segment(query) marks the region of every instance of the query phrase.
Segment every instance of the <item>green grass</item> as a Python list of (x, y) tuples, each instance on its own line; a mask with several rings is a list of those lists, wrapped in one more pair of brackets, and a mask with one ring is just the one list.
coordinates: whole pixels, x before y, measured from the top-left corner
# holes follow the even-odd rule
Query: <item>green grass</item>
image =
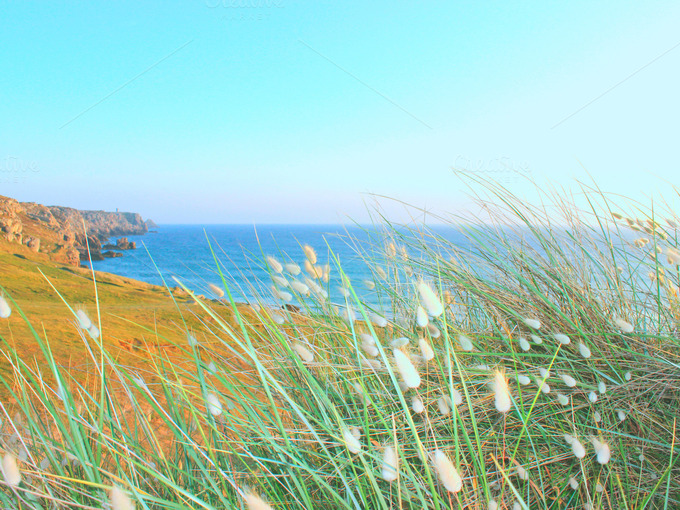
[[(0, 498), (7, 508), (99, 508), (117, 500), (119, 487), (140, 508), (260, 508), (253, 494), (275, 509), (314, 508), (494, 508), (572, 508), (677, 508), (680, 504), (680, 469), (675, 452), (680, 383), (677, 235), (675, 215), (624, 202), (616, 205), (596, 189), (581, 188), (585, 210), (561, 195), (537, 195), (541, 208), (523, 201), (492, 182), (470, 182), (487, 212), (483, 219), (451, 217), (471, 244), (463, 251), (423, 226), (405, 228), (383, 221), (383, 234), (356, 248), (374, 270), (375, 291), (391, 308), (384, 325), (358, 297), (365, 283), (349, 281), (332, 254), (327, 263), (342, 276), (356, 320), (349, 320), (324, 297), (324, 278), (304, 282), (303, 275), (275, 274), (308, 285), (289, 291), (300, 311), (245, 306), (226, 277), (220, 283), (228, 290), (224, 301), (175, 301), (154, 289), (151, 305), (173, 309), (151, 323), (136, 309), (108, 312), (113, 290), (102, 281), (97, 288), (99, 306), (88, 310), (119, 321), (102, 327), (103, 337), (94, 340), (76, 326), (65, 303), (51, 305), (52, 322), (42, 328), (38, 309), (23, 321), (36, 347), (29, 357), (9, 331), (3, 334), (5, 360), (2, 441), (8, 465), (17, 458), (22, 481), (0, 488)], [(136, 330), (138, 337), (175, 346), (172, 351), (155, 349), (125, 361), (109, 340), (122, 327)], [(93, 374), (85, 379), (66, 369), (61, 348), (66, 332), (76, 336)], [(94, 298), (93, 282), (82, 275), (83, 285), (61, 283), (56, 270), (44, 274), (72, 307)], [(424, 280), (444, 305), (444, 313), (416, 325), (417, 306), (427, 304), (417, 286)], [(21, 310), (31, 308), (30, 288), (37, 280), (20, 289), (2, 283), (14, 311), (9, 321), (21, 321)], [(395, 364), (391, 341), (403, 337), (411, 340), (401, 348), (413, 362), (420, 381), (418, 385)], [(397, 451), (398, 477), (385, 481), (383, 455), (389, 445)], [(498, 411), (504, 397), (492, 385), (506, 379), (512, 401), (508, 412)], [(304, 252), (276, 255), (282, 262), (305, 262)], [(432, 361), (424, 360), (418, 340), (425, 339), (435, 352)], [(443, 459), (448, 459), (461, 479), (442, 477)], [(578, 459), (564, 435), (575, 437), (586, 450)], [(596, 450), (594, 444), (607, 444), (611, 458)], [(414, 398), (423, 404), (424, 412), (414, 412)], [(524, 319), (540, 320), (540, 328), (528, 326)], [(556, 334), (567, 335), (570, 343), (560, 343)], [(194, 346), (186, 340), (191, 333), (199, 340)]]

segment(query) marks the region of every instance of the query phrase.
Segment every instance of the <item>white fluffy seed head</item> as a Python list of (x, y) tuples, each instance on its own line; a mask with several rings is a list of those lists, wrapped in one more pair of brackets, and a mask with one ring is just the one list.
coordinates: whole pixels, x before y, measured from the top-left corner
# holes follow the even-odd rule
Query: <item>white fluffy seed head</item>
[(283, 267), (279, 261), (272, 256), (267, 256), (266, 259), (269, 266), (272, 270), (273, 271), (277, 273), (282, 273), (283, 269)]
[(427, 329), (431, 337), (435, 339), (439, 338), (441, 336), (441, 332), (440, 331), (434, 324), (430, 323), (429, 323), (427, 327)]
[(126, 492), (116, 485), (114, 485), (110, 491), (109, 496), (112, 510), (135, 510), (135, 505), (134, 503)]
[[(12, 310), (4, 296), (0, 293), (0, 318), (8, 318), (11, 314)], [(83, 328), (86, 329), (88, 328)]]
[(411, 404), (412, 409), (415, 413), (420, 414), (424, 411), (424, 405), (421, 398), (417, 395), (412, 397)]
[(604, 465), (608, 463), (611, 457), (610, 447), (605, 442), (601, 442), (596, 438), (591, 438), (591, 442), (596, 452), (597, 459), (598, 463)]
[(284, 288), (289, 286), (290, 284), (288, 280), (284, 277), (279, 275), (272, 275), (272, 279), (275, 283), (277, 285)]
[(365, 353), (370, 357), (376, 357), (379, 353), (379, 351), (375, 343), (370, 344), (372, 343), (363, 342), (361, 346)]
[(378, 327), (386, 327), (388, 323), (388, 322), (383, 316), (379, 315), (376, 313), (370, 313), (369, 318), (374, 325)]
[(300, 357), (303, 361), (308, 363), (314, 361), (314, 355), (311, 351), (301, 344), (296, 342), (291, 346)]
[(577, 490), (579, 485), (575, 478), (574, 477), (570, 477), (569, 480), (569, 484), (572, 489), (573, 490)]
[(541, 345), (543, 342), (542, 338), (534, 334), (531, 334), (530, 337), (533, 342), (537, 345)]
[(632, 377), (632, 375), (630, 371), (629, 371), (624, 374), (625, 381), (631, 381)]
[(374, 268), (377, 275), (380, 279), (385, 280), (387, 279), (387, 274), (385, 270), (380, 266), (375, 266), (375, 268)]
[(554, 336), (555, 340), (557, 340), (560, 344), (564, 345), (568, 345), (571, 341), (569, 337), (567, 335), (560, 333), (555, 333)]
[(589, 359), (591, 356), (591, 351), (585, 344), (581, 342), (578, 347), (580, 353), (585, 359)]
[(297, 280), (292, 280), (290, 283), (290, 287), (294, 290), (301, 295), (305, 296), (305, 297), (310, 295), (310, 287), (305, 284)]
[(397, 368), (403, 380), (409, 388), (416, 388), (420, 385), (421, 381), (419, 373), (405, 353), (398, 349), (394, 349), (393, 352)]
[(519, 465), (516, 468), (517, 473), (520, 479), (524, 481), (528, 481), (529, 477), (529, 475), (527, 471), (523, 466)]
[(526, 385), (530, 383), (532, 381), (531, 380), (528, 376), (519, 374), (515, 377), (517, 377), (517, 381), (522, 385)]
[(375, 285), (374, 281), (368, 279), (363, 281), (364, 286), (369, 290), (373, 290), (375, 289)]
[(2, 470), (3, 476), (5, 481), (8, 485), (13, 487), (18, 486), (21, 481), (21, 473), (18, 466), (17, 461), (14, 455), (10, 453), (6, 453), (3, 457), (2, 462)]
[(352, 454), (356, 454), (360, 452), (362, 448), (360, 441), (360, 436), (356, 437), (358, 430), (355, 426), (351, 430), (345, 427), (342, 434), (344, 443), (347, 448)]
[(454, 465), (445, 453), (438, 449), (433, 453), (433, 464), (440, 481), (449, 492), (456, 493), (462, 489), (462, 479)]
[(83, 309), (79, 309), (76, 311), (76, 315), (78, 322), (79, 326), (83, 329), (87, 330), (92, 326), (92, 322), (86, 313)]
[(527, 339), (524, 337), (520, 337), (519, 340), (519, 345), (522, 350), (522, 351), (526, 352), (530, 350), (531, 346)]
[(544, 379), (536, 378), (535, 381), (536, 385), (541, 388), (541, 392), (546, 394), (550, 393), (551, 389), (548, 383), (543, 380)]
[(541, 325), (540, 321), (536, 319), (530, 318), (524, 318), (523, 321), (526, 326), (530, 328), (535, 330), (540, 329)]
[(557, 395), (557, 399), (559, 403), (563, 406), (568, 406), (570, 401), (569, 397), (563, 394), (559, 393)]
[(577, 383), (575, 379), (571, 376), (567, 374), (561, 374), (560, 376), (563, 381), (567, 387), (575, 387)]
[(620, 422), (622, 422), (626, 419), (626, 415), (627, 416), (625, 412), (621, 410), (617, 411), (617, 416)]
[(401, 348), (406, 346), (410, 344), (410, 339), (406, 337), (397, 337), (399, 338), (392, 339), (390, 342), (390, 346), (393, 348)]
[(593, 391), (588, 394), (588, 397), (591, 403), (595, 403), (598, 399), (598, 397), (597, 393)]
[(550, 371), (542, 367), (540, 367), (539, 370), (540, 376), (545, 379), (550, 378), (551, 374)]
[(602, 419), (601, 414), (597, 411), (595, 411), (593, 415), (593, 418), (596, 423), (599, 423)]
[(494, 499), (490, 499), (488, 503), (488, 510), (496, 510), (498, 509), (498, 505), (496, 501)]
[(441, 396), (437, 401), (438, 408), (442, 416), (447, 416), (451, 411), (451, 409), (449, 403), (449, 399), (445, 396)]
[(258, 496), (251, 492), (244, 493), (244, 500), (248, 509), (249, 510), (273, 510), (273, 508)]
[(398, 475), (398, 471), (399, 459), (396, 451), (394, 447), (390, 445), (385, 447), (381, 472), (384, 481), (391, 482), (397, 479)]
[(495, 406), (498, 412), (505, 413), (511, 409), (512, 405), (512, 401), (508, 384), (505, 375), (501, 371), (497, 371), (495, 375), (493, 386), (495, 395)]
[(317, 256), (315, 251), (311, 246), (306, 244), (302, 248), (306, 258), (311, 264), (316, 264), (317, 262)]
[(605, 394), (607, 389), (607, 388), (606, 384), (602, 381), (601, 380), (598, 384), (598, 390), (600, 394)]
[(623, 319), (617, 317), (613, 319), (617, 329), (619, 329), (622, 333), (626, 334), (630, 333), (634, 331), (634, 326), (629, 322)]
[(215, 416), (219, 416), (223, 411), (222, 404), (219, 399), (215, 394), (211, 392), (206, 396), (206, 400), (207, 408), (211, 415)]
[(585, 457), (586, 453), (585, 449), (583, 445), (578, 439), (574, 438), (573, 439), (572, 443), (571, 441), (572, 451), (573, 453), (576, 458), (581, 459)]
[(457, 338), (459, 344), (461, 348), (465, 351), (472, 351), (473, 347), (473, 345), (471, 341), (467, 336), (463, 335), (459, 335)]
[(418, 282), (417, 287), (420, 297), (421, 304), (430, 316), (435, 317), (441, 316), (444, 310), (440, 300), (430, 285), (421, 280)]
[(294, 276), (299, 275), (301, 271), (301, 270), (300, 266), (294, 263), (285, 263), (284, 266), (285, 270), (290, 274)]
[(98, 327), (93, 324), (88, 328), (88, 332), (91, 338), (95, 340), (100, 337), (100, 331)]
[(416, 310), (416, 323), (419, 327), (424, 328), (428, 326), (429, 320), (427, 313), (423, 307), (423, 306), (419, 305)]
[(419, 338), (419, 347), (424, 360), (427, 361), (431, 361), (436, 356), (432, 348), (425, 338)]
[(225, 294), (223, 289), (216, 285), (212, 283), (211, 282), (208, 286), (211, 292), (218, 298), (222, 298)]

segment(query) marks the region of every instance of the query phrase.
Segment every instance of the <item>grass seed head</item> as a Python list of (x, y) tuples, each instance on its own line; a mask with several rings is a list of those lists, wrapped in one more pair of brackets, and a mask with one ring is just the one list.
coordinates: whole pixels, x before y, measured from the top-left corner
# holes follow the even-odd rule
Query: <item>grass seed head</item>
[(9, 486), (14, 487), (18, 486), (21, 481), (21, 473), (14, 455), (10, 453), (6, 453), (3, 457), (2, 462), (2, 470), (3, 476), (5, 481)]
[(530, 337), (533, 342), (537, 345), (541, 345), (543, 342), (542, 338), (534, 334), (531, 334)]
[(512, 405), (512, 401), (507, 380), (503, 372), (497, 371), (495, 375), (493, 386), (495, 395), (495, 406), (498, 412), (505, 413), (511, 409)]
[(419, 338), (419, 347), (424, 360), (427, 361), (431, 361), (435, 356), (435, 352), (425, 338)]
[(519, 340), (519, 345), (522, 350), (522, 351), (526, 352), (530, 350), (531, 346), (527, 339), (524, 337), (520, 337)]
[(438, 317), (443, 314), (444, 310), (441, 301), (429, 284), (421, 280), (417, 285), (417, 289), (419, 293), (421, 303), (423, 307), (431, 317)]
[(416, 388), (420, 385), (421, 381), (419, 373), (405, 353), (398, 349), (394, 349), (393, 352), (397, 368), (403, 380), (409, 388)]
[(532, 318), (524, 318), (523, 321), (526, 326), (532, 329), (536, 330), (540, 329), (541, 325), (540, 321), (536, 319)]
[(471, 341), (467, 336), (463, 335), (459, 335), (457, 339), (460, 346), (463, 350), (468, 352), (473, 350), (473, 345)]
[(135, 510), (135, 505), (127, 493), (118, 486), (114, 485), (111, 490), (109, 494), (110, 501), (112, 510)]
[(596, 452), (597, 462), (603, 465), (607, 464), (611, 458), (611, 454), (610, 449), (607, 443), (599, 441), (598, 439), (593, 437), (591, 441)]
[(371, 313), (369, 316), (370, 321), (376, 326), (379, 327), (386, 327), (388, 323), (388, 321), (382, 316), (376, 313)]
[(572, 388), (576, 386), (577, 385), (577, 381), (570, 375), (566, 374), (561, 374), (560, 376), (566, 386)]
[(342, 433), (343, 440), (347, 448), (352, 454), (356, 454), (360, 452), (362, 448), (360, 441), (360, 437), (356, 437), (356, 433), (359, 430), (355, 427), (351, 430), (345, 427)]
[(207, 408), (211, 415), (215, 416), (219, 416), (223, 411), (222, 404), (216, 394), (211, 392), (206, 396), (206, 400)]
[(398, 475), (398, 470), (399, 460), (398, 455), (394, 447), (390, 445), (385, 447), (381, 472), (384, 481), (391, 482), (397, 479)]
[(440, 481), (449, 492), (456, 493), (462, 489), (462, 479), (454, 465), (445, 453), (437, 448), (433, 455), (433, 461), (434, 467)]
[(0, 293), (0, 318), (8, 318), (11, 314), (12, 310), (4, 296)]
[(427, 313), (421, 304), (417, 307), (416, 314), (416, 323), (419, 327), (424, 328), (428, 326), (429, 320)]
[(560, 333), (555, 333), (554, 336), (555, 340), (557, 340), (560, 344), (564, 345), (568, 345), (571, 341), (569, 337), (567, 335)]
[(613, 319), (617, 329), (619, 329), (622, 333), (626, 334), (630, 333), (634, 331), (634, 326), (629, 322), (623, 319), (617, 317), (617, 318)]
[(212, 283), (211, 282), (208, 286), (211, 292), (218, 298), (222, 298), (225, 294), (223, 289), (216, 285)]
[(306, 244), (302, 248), (306, 258), (312, 265), (317, 263), (317, 256), (315, 251), (311, 246)]
[(252, 492), (248, 492), (244, 494), (244, 499), (248, 510), (273, 510), (273, 508), (258, 496)]
[(83, 329), (87, 330), (93, 325), (92, 322), (86, 313), (83, 309), (79, 309), (76, 311), (76, 315), (78, 322), (79, 326)]
[(581, 459), (585, 457), (586, 453), (585, 449), (583, 445), (578, 439), (574, 438), (572, 438), (571, 447), (572, 445), (572, 451), (575, 457), (579, 459)]
[(284, 266), (285, 270), (291, 275), (295, 276), (300, 274), (301, 270), (300, 266), (294, 263), (285, 263)]
[(277, 273), (282, 273), (283, 271), (283, 267), (279, 261), (272, 256), (267, 256), (266, 259), (268, 264), (272, 271), (276, 272)]
[(579, 352), (583, 358), (588, 359), (590, 358), (592, 354), (591, 351), (588, 346), (587, 346), (582, 342), (580, 342), (578, 347), (579, 351)]
[(416, 395), (412, 397), (411, 401), (411, 405), (412, 409), (415, 413), (420, 414), (424, 411), (424, 405), (422, 399), (418, 396)]
[(520, 374), (519, 373), (516, 377), (518, 382), (522, 385), (526, 385), (530, 383), (532, 381), (531, 380), (528, 376)]
[(300, 357), (303, 361), (308, 363), (314, 361), (314, 355), (311, 351), (301, 344), (296, 342), (291, 346)]

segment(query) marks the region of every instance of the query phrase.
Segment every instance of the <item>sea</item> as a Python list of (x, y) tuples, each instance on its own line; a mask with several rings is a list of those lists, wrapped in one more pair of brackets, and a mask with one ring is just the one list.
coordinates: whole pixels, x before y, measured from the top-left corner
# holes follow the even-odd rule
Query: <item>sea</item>
[[(340, 290), (341, 283), (339, 266), (352, 283), (356, 293), (366, 303), (378, 308), (389, 306), (377, 290), (371, 290), (362, 282), (375, 279), (366, 257), (380, 264), (387, 240), (384, 229), (374, 226), (344, 225), (160, 225), (144, 235), (124, 236), (137, 244), (137, 249), (122, 251), (122, 256), (93, 262), (94, 270), (107, 272), (170, 288), (177, 286), (176, 279), (193, 291), (210, 298), (216, 297), (208, 285), (213, 284), (224, 288), (223, 275), (234, 300), (238, 302), (253, 302), (257, 300), (269, 304), (277, 302), (272, 296), (272, 279), (264, 260), (266, 256), (272, 256), (282, 263), (295, 262), (302, 268), (305, 260), (302, 245), (309, 245), (316, 251), (319, 265), (331, 265), (330, 279), (327, 283), (320, 282), (328, 294), (331, 302), (344, 303), (345, 299)], [(459, 230), (450, 226), (433, 227), (435, 234), (461, 248), (468, 243)], [(414, 230), (397, 230), (397, 236), (414, 235)], [(410, 256), (420, 256), (411, 250)], [(115, 244), (116, 237), (108, 241)]]

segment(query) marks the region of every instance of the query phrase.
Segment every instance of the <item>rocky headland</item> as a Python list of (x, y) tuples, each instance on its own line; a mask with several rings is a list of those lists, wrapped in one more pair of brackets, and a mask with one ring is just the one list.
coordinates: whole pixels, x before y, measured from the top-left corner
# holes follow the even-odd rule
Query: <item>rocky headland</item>
[(115, 245), (105, 244), (110, 237), (145, 234), (148, 230), (148, 223), (153, 224), (151, 220), (144, 221), (138, 213), (81, 210), (58, 206), (46, 206), (30, 202), (20, 202), (8, 197), (0, 196), (0, 241), (8, 248), (21, 246), (33, 252), (45, 254), (48, 258), (56, 262), (78, 266), (81, 260), (88, 260), (90, 255), (94, 261), (120, 253), (114, 250), (136, 249), (135, 243), (125, 238), (118, 239)]

